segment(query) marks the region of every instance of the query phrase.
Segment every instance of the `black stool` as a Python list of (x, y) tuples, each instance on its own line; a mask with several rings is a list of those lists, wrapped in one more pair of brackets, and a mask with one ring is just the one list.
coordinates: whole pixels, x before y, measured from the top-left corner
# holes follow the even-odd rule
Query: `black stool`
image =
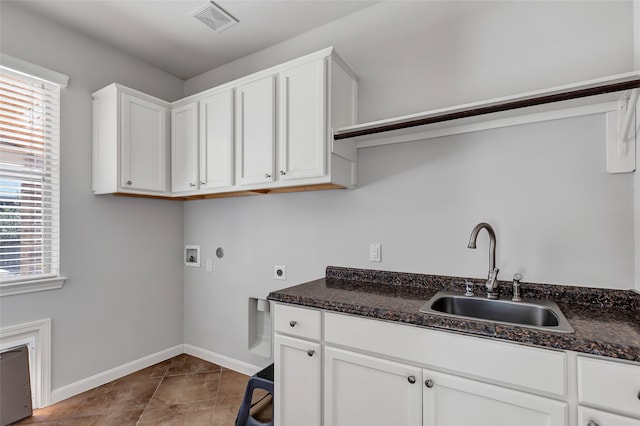
[(235, 424), (237, 426), (273, 426), (273, 415), (270, 422), (266, 423), (259, 422), (250, 415), (251, 404), (253, 393), (255, 389), (262, 389), (268, 392), (272, 397), (272, 413), (273, 411), (274, 375), (274, 364), (272, 364), (257, 373), (249, 379), (245, 392), (244, 397), (239, 409)]

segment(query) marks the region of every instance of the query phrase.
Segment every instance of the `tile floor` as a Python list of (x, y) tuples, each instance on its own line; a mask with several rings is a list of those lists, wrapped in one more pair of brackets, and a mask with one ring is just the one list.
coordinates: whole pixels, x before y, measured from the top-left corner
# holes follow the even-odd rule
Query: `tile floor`
[[(14, 425), (43, 425), (86, 426), (94, 425), (115, 426), (138, 425), (233, 426), (249, 377), (189, 355), (183, 354), (42, 409), (34, 410), (33, 416), (19, 422)], [(266, 392), (257, 390), (254, 395), (255, 402), (266, 396), (263, 400), (253, 407), (252, 416), (265, 423), (271, 418), (271, 398)]]

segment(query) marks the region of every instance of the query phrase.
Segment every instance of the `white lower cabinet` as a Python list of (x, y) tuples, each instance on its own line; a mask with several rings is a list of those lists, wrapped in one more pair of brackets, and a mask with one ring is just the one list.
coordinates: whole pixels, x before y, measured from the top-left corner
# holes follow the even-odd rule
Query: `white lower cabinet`
[(580, 406), (578, 409), (578, 426), (640, 426), (640, 420), (590, 408)]
[(422, 396), (422, 370), (417, 367), (326, 346), (325, 350), (324, 401), (324, 426), (354, 426), (358, 425), (377, 426), (420, 426), (422, 422), (421, 402)]
[(640, 369), (636, 364), (616, 362), (601, 359), (579, 356), (577, 360), (578, 386), (578, 401), (580, 405), (578, 409), (579, 426), (640, 426)]
[(463, 425), (492, 426), (561, 426), (567, 425), (568, 404), (563, 402), (472, 380), (452, 375), (425, 369), (422, 374), (424, 379), (423, 390), (423, 425), (428, 426), (459, 426)]
[(284, 426), (321, 426), (321, 344), (277, 334), (274, 337), (274, 360), (275, 364), (274, 399), (274, 418), (277, 425)]
[(355, 426), (359, 425), (376, 426), (396, 425), (401, 426), (460, 426), (464, 425), (485, 426), (513, 426), (517, 421), (518, 426), (566, 426), (568, 416), (568, 403), (444, 373), (337, 348), (325, 347), (324, 358), (325, 369), (324, 378), (324, 426)]
[(544, 349), (395, 323), (277, 303), (274, 308), (275, 350), (275, 425), (383, 426), (640, 426), (640, 367), (637, 363), (621, 362), (599, 357), (587, 357), (571, 352)]

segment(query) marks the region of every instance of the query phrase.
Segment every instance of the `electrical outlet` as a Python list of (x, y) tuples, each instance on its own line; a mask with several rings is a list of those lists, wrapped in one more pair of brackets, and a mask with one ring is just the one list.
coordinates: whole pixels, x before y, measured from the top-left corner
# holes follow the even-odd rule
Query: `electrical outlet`
[(277, 280), (286, 280), (286, 266), (282, 265), (274, 265), (274, 279)]

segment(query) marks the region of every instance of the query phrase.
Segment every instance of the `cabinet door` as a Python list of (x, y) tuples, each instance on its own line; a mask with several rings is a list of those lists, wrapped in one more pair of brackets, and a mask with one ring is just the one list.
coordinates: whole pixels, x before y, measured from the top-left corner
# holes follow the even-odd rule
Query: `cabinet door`
[(172, 171), (172, 192), (179, 192), (192, 191), (198, 189), (198, 103), (194, 102), (172, 110), (171, 115), (171, 119)]
[(640, 417), (640, 365), (579, 356), (577, 360), (578, 372), (578, 401), (585, 404), (600, 407), (606, 410), (636, 417)]
[(589, 408), (580, 406), (578, 408), (578, 426), (640, 426), (640, 419), (636, 419)]
[(121, 188), (157, 192), (166, 192), (167, 146), (167, 108), (127, 94), (121, 94)]
[(275, 135), (275, 76), (270, 76), (265, 78), (251, 82), (236, 88), (236, 146), (237, 152), (236, 156), (238, 183), (244, 185), (273, 182)]
[(379, 426), (418, 426), (422, 424), (422, 391), (421, 382), (422, 372), (419, 368), (339, 349), (325, 347), (324, 425), (329, 426), (351, 426), (356, 425)]
[(321, 426), (321, 347), (319, 343), (314, 343), (277, 334), (274, 337), (274, 354), (275, 372), (274, 419), (277, 426)]
[(327, 130), (326, 91), (326, 63), (323, 59), (281, 73), (280, 96), (279, 171), (280, 179), (285, 180), (325, 176), (326, 172), (326, 159), (327, 153), (326, 137)]
[(455, 426), (466, 425), (489, 426), (512, 426), (516, 424), (520, 426), (567, 426), (567, 403), (529, 394), (429, 370), (423, 370), (423, 417), (425, 426)]
[(233, 92), (229, 90), (208, 97), (200, 101), (200, 188), (218, 188), (233, 185), (233, 145), (234, 130), (233, 97)]

